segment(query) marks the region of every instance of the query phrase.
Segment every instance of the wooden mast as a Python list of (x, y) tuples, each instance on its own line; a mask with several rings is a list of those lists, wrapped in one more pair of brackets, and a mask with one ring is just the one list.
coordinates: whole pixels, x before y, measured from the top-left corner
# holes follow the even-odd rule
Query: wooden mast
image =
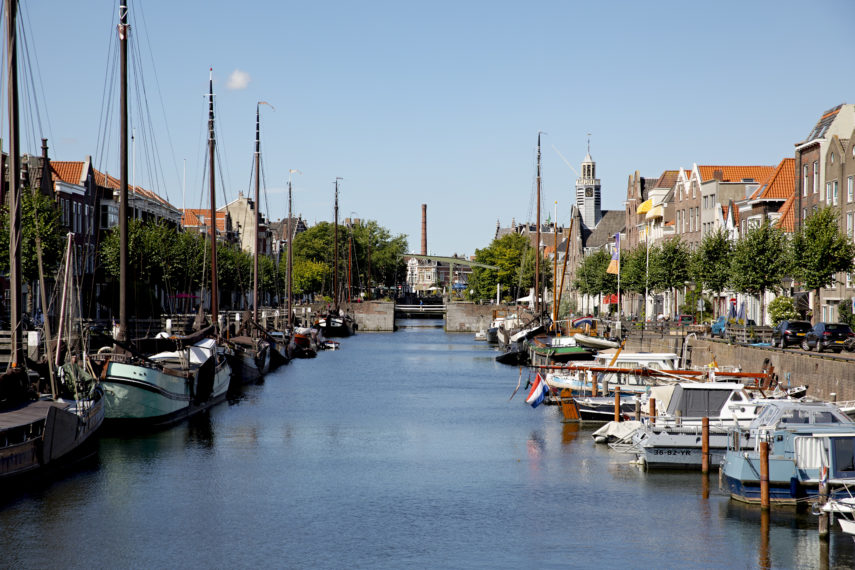
[(21, 258), (22, 227), (21, 222), (20, 147), (19, 134), (16, 23), (17, 15), (17, 0), (6, 0), (6, 22), (9, 122), (9, 155), (10, 253), (10, 304), (11, 352), (11, 365), (13, 369), (23, 367), (25, 362), (23, 348), (23, 320)]
[(292, 185), (290, 177), (291, 172), (289, 170), (288, 193), (288, 247), (287, 252), (286, 274), (287, 311), (288, 309), (287, 325), (289, 331), (293, 328), (292, 288), (292, 243), (293, 239), (292, 216)]
[[(334, 308), (337, 314), (338, 312), (339, 299), (338, 294), (338, 214), (338, 181), (342, 178), (338, 177), (335, 180), (335, 191), (334, 214), (334, 275), (333, 290)], [(328, 321), (327, 326), (331, 325)]]
[(118, 29), (120, 48), (120, 190), (119, 217), (120, 259), (119, 298), (119, 321), (115, 339), (124, 343), (129, 339), (128, 324), (129, 282), (128, 222), (128, 88), (127, 78), (128, 74), (127, 63), (128, 56), (127, 43), (129, 28), (127, 21), (128, 11), (127, 4), (123, 1), (119, 8), (120, 22)]
[(541, 134), (539, 131), (537, 146), (537, 164), (536, 185), (537, 201), (536, 224), (535, 264), (534, 291), (534, 306), (535, 312), (539, 317), (541, 313), (540, 308), (539, 296), (540, 276), (540, 221), (541, 199)]
[(208, 149), (209, 157), (210, 212), (209, 230), (211, 242), (211, 317), (216, 333), (220, 333), (218, 321), (218, 292), (216, 240), (216, 223), (215, 172), (215, 148), (213, 90), (212, 73), (212, 67), (209, 71), (209, 119), (208, 123), (209, 131)]
[(255, 205), (254, 228), (253, 265), (253, 308), (252, 317), (254, 322), (258, 323), (258, 281), (259, 263), (258, 258), (259, 238), (258, 240), (260, 221), (259, 223), (260, 211), (259, 203), (260, 193), (260, 119), (259, 106), (257, 103), (256, 116), (256, 134), (254, 164), (255, 170), (255, 180), (254, 197)]

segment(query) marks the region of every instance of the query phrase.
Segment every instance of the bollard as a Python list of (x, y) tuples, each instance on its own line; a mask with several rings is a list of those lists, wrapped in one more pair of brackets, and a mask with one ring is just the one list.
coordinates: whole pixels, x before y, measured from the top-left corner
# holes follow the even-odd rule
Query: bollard
[(621, 422), (620, 407), (620, 388), (618, 385), (614, 390), (614, 422)]
[(655, 424), (656, 410), (656, 402), (655, 398), (650, 397), (649, 400), (649, 416), (651, 425)]
[(636, 396), (635, 403), (635, 414), (634, 412), (635, 421), (640, 421), (641, 419), (641, 404), (637, 397)]
[(837, 395), (835, 392), (831, 392), (829, 395), (830, 397), (830, 401), (834, 403), (838, 402), (837, 401)]
[(761, 509), (766, 510), (770, 509), (769, 482), (769, 443), (763, 440), (760, 444), (760, 482), (761, 504)]
[(589, 378), (591, 382), (591, 391), (592, 397), (598, 397), (598, 381), (595, 375), (593, 375), (591, 371), (586, 371), (586, 374)]
[(710, 458), (709, 447), (709, 417), (702, 417), (702, 474), (708, 474), (709, 470), (709, 462)]

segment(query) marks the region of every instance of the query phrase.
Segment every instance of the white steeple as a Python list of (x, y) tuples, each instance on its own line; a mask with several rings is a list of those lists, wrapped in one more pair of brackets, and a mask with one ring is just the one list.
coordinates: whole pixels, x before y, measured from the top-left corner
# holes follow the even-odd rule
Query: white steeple
[(601, 186), (600, 181), (596, 176), (596, 165), (590, 154), (590, 139), (588, 139), (588, 146), (586, 155), (581, 165), (581, 175), (576, 182), (576, 198), (577, 206), (581, 214), (584, 225), (589, 229), (593, 229), (599, 222), (602, 217), (601, 204)]

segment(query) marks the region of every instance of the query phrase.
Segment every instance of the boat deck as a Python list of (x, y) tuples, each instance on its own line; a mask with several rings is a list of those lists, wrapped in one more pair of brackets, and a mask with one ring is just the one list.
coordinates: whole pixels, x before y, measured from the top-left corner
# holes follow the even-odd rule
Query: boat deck
[(48, 410), (52, 407), (68, 408), (68, 403), (45, 400), (38, 400), (14, 409), (0, 412), (0, 430), (4, 430), (28, 424), (47, 418)]

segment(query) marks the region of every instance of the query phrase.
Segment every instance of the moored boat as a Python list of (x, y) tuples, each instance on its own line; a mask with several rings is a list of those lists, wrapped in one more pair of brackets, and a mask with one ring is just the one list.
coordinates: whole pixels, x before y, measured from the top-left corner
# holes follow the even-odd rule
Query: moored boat
[(855, 423), (833, 404), (825, 402), (802, 402), (783, 400), (767, 404), (748, 429), (748, 435), (755, 444), (747, 450), (737, 446), (728, 447), (721, 465), (721, 479), (723, 488), (737, 501), (758, 504), (761, 500), (761, 461), (760, 442), (768, 442), (768, 473), (769, 499), (772, 504), (804, 506), (819, 496), (820, 485), (827, 484), (830, 499), (840, 499), (850, 496), (848, 489), (855, 485)]

